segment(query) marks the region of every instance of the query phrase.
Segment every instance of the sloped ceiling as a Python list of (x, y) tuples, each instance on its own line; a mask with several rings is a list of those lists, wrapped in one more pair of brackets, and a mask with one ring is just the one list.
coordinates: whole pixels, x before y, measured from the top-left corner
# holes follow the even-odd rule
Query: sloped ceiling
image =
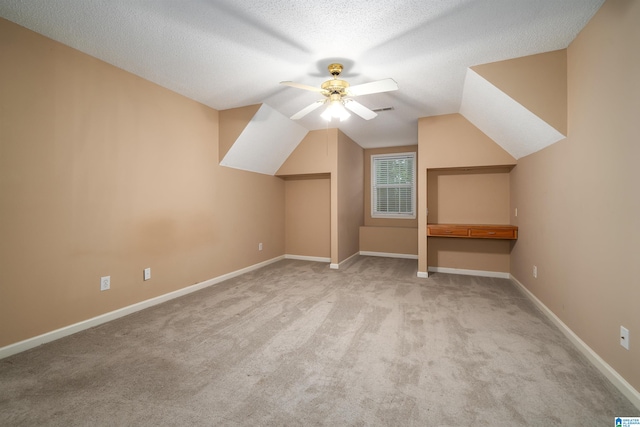
[[(400, 89), (394, 92), (360, 97), (358, 101), (370, 108), (394, 107), (368, 122), (354, 116), (344, 123), (332, 123), (364, 148), (416, 144), (418, 118), (459, 112), (468, 68), (476, 65), (566, 48), (602, 4), (604, 0), (416, 0), (398, 1), (382, 0), (324, 1), (274, 0), (121, 0), (99, 1), (71, 0), (3, 0), (0, 4), (0, 16), (89, 54), (218, 110), (264, 103), (288, 117), (317, 99), (317, 94), (279, 85), (279, 81), (288, 80), (316, 86), (328, 78), (326, 66), (335, 60), (345, 65), (344, 78), (353, 85), (390, 77), (398, 82)], [(306, 130), (324, 129), (327, 125), (316, 111), (299, 122)]]
[(227, 152), (220, 164), (224, 166), (270, 175), (274, 175), (287, 158), (308, 132), (305, 128), (278, 112), (266, 104), (262, 104), (255, 114)]
[(551, 125), (562, 134), (567, 135), (567, 93), (568, 87), (567, 64), (567, 48), (556, 51), (548, 52), (534, 55), (474, 66), (472, 70), (518, 102)]
[(553, 127), (471, 69), (468, 69), (465, 81), (464, 92), (460, 112), (463, 116), (492, 139), (513, 157), (518, 159), (538, 151), (566, 137)]

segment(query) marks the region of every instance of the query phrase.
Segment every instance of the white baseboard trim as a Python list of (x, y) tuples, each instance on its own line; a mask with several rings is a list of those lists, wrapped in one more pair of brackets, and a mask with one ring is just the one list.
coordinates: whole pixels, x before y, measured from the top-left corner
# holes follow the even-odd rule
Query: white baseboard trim
[(546, 315), (590, 362), (624, 395), (640, 410), (640, 392), (631, 385), (592, 349), (577, 335), (541, 301), (532, 293), (519, 281), (513, 275), (509, 275), (511, 279), (530, 300)]
[(428, 272), (441, 273), (476, 276), (484, 277), (503, 278), (508, 279), (511, 277), (510, 273), (490, 271), (461, 269), (441, 267), (429, 266), (428, 268)]
[(306, 256), (299, 255), (285, 254), (284, 257), (286, 259), (290, 259), (306, 261), (323, 262), (328, 263), (332, 260), (328, 257), (324, 257)]
[(205, 288), (284, 259), (283, 255), (263, 262), (238, 270), (159, 296), (112, 311), (65, 327), (61, 328), (0, 348), (0, 359), (19, 353), (38, 346), (73, 334), (105, 323), (162, 303), (185, 295)]
[(365, 256), (369, 256), (386, 257), (391, 258), (412, 259), (418, 259), (418, 255), (408, 254), (388, 253), (382, 252), (360, 251), (359, 254)]
[(428, 272), (422, 272), (418, 271), (417, 273), (417, 277), (420, 278), (428, 278), (429, 276)]
[(333, 263), (330, 264), (330, 268), (333, 269), (338, 269), (342, 266), (343, 266), (348, 262), (352, 260), (352, 259), (360, 254), (361, 253), (357, 252), (348, 257), (348, 258), (337, 264)]

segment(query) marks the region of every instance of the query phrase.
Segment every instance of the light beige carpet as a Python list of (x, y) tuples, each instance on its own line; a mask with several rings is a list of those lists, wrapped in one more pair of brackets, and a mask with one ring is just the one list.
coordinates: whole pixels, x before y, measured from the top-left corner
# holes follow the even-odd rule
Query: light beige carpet
[(508, 280), (437, 274), (428, 279), (416, 279), (416, 261), (358, 256), (348, 267), (335, 271), (320, 263), (285, 260), (187, 296), (0, 361), (0, 426), (71, 425), (151, 426), (160, 425), (296, 426), (300, 425), (353, 426), (612, 426), (614, 417), (639, 413), (568, 341)]

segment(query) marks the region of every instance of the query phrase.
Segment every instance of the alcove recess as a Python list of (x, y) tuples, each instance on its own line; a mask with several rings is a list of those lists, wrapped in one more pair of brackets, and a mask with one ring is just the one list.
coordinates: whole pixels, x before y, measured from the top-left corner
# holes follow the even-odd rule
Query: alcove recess
[(427, 193), (428, 223), (427, 227), (428, 243), (428, 258), (430, 267), (449, 268), (503, 272), (509, 272), (509, 257), (513, 242), (517, 237), (517, 227), (510, 226), (510, 173), (512, 166), (455, 168), (430, 169), (427, 172)]

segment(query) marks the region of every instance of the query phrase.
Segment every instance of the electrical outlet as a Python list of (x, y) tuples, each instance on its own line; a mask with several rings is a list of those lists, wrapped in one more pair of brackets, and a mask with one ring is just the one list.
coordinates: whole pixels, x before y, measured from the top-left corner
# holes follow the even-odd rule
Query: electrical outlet
[(629, 350), (629, 331), (626, 327), (620, 326), (620, 345), (624, 347), (627, 350)]
[(263, 245), (264, 244), (260, 243), (258, 245), (258, 250), (261, 251), (263, 250)]
[(151, 268), (145, 268), (144, 270), (143, 277), (144, 281), (146, 281), (150, 279), (151, 277)]
[(518, 215), (518, 208), (515, 208), (515, 217), (519, 216)]
[(537, 278), (538, 272), (537, 265), (536, 267), (534, 264), (532, 273), (534, 278)]
[(110, 288), (110, 276), (103, 276), (105, 277), (101, 277), (100, 286), (100, 290), (102, 291), (109, 290)]

